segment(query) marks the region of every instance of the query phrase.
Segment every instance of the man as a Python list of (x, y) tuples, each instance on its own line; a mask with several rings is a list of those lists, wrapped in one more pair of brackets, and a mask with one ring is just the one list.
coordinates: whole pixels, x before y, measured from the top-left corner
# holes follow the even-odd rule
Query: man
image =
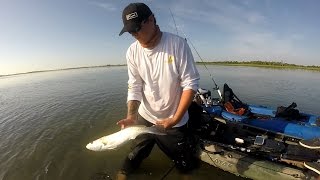
[(192, 138), (187, 129), (188, 114), (187, 110), (193, 99), (195, 93), (198, 88), (199, 74), (196, 68), (192, 54), (189, 47), (184, 39), (175, 35), (161, 31), (152, 12), (147, 5), (140, 3), (130, 3), (123, 11), (122, 18), (124, 26), (119, 35), (128, 32), (137, 40), (128, 49), (126, 54), (129, 80), (128, 81), (128, 92), (127, 103), (128, 111), (126, 119), (120, 120), (117, 124), (124, 128), (131, 125), (140, 124), (148, 126), (157, 125), (163, 126), (167, 135), (153, 135), (149, 134), (140, 136), (134, 140), (135, 145), (125, 160), (118, 177), (125, 177), (139, 166), (142, 161), (149, 155), (155, 143), (162, 151), (175, 162), (177, 169), (184, 173), (190, 171), (194, 165), (194, 161), (195, 143), (192, 143)]

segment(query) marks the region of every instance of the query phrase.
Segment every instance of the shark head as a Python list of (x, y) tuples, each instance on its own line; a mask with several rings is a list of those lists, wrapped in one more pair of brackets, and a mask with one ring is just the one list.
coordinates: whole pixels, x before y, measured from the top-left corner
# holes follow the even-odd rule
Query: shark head
[(93, 151), (102, 151), (102, 149), (104, 145), (101, 141), (93, 141), (93, 142), (86, 145), (86, 148)]

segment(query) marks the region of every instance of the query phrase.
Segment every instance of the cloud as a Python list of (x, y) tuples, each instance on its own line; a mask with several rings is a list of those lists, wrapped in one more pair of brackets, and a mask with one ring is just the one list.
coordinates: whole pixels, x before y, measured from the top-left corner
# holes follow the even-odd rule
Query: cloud
[(113, 12), (117, 10), (117, 8), (114, 4), (116, 3), (108, 2), (91, 2), (89, 3), (104, 9), (110, 12)]
[(246, 55), (265, 55), (269, 54), (280, 55), (287, 55), (292, 52), (293, 48), (293, 43), (290, 41), (292, 40), (277, 38), (274, 34), (270, 33), (252, 33), (248, 34), (243, 34), (236, 36), (233, 40), (232, 44), (233, 48), (232, 48), (235, 54)]
[[(265, 16), (254, 9), (248, 7), (249, 5), (236, 4), (229, 1), (205, 1), (196, 4), (191, 1), (178, 2), (173, 6), (173, 10), (179, 18), (192, 20), (198, 22), (202, 22), (216, 26), (230, 32), (241, 32), (256, 28), (260, 26), (264, 26), (267, 22)], [(183, 7), (178, 4), (184, 3)]]

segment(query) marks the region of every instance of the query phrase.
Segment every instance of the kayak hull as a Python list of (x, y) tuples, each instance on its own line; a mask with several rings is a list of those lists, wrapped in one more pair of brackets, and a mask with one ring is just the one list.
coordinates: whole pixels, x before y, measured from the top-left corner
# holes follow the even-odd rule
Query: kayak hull
[(288, 166), (287, 164), (276, 163), (271, 161), (259, 159), (237, 151), (228, 150), (214, 143), (206, 142), (203, 146), (199, 157), (202, 161), (211, 165), (218, 168), (242, 177), (254, 179), (267, 180), (277, 180), (290, 179), (294, 180), (303, 179), (316, 179), (316, 174), (306, 169), (295, 167)]

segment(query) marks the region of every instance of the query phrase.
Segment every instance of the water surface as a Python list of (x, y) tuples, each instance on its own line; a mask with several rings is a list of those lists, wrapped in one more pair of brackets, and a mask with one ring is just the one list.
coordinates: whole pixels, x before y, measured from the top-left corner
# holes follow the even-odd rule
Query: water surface
[[(12, 180), (45, 179), (111, 179), (120, 166), (123, 159), (129, 150), (129, 145), (117, 150), (101, 152), (91, 152), (84, 148), (87, 143), (99, 137), (119, 130), (115, 123), (126, 115), (127, 72), (126, 67), (103, 67), (105, 68), (79, 69), (65, 71), (47, 72), (28, 74), (4, 77), (0, 77), (0, 179)], [(209, 72), (213, 75), (218, 85), (222, 88), (224, 83), (228, 83), (241, 100), (250, 104), (261, 104), (273, 107), (290, 105), (294, 100), (298, 105), (298, 109), (305, 112), (319, 114), (320, 73), (316, 72), (300, 70), (285, 70), (242, 67), (218, 66), (208, 66)], [(172, 166), (172, 162), (156, 147), (149, 158), (145, 160), (136, 174), (132, 176), (133, 179), (150, 178), (161, 179)], [(199, 169), (192, 175), (195, 179), (242, 179), (203, 163)], [(198, 66), (201, 76), (201, 87), (211, 89), (213, 85), (208, 71), (202, 66)], [(179, 176), (174, 169), (164, 179), (175, 179)]]

